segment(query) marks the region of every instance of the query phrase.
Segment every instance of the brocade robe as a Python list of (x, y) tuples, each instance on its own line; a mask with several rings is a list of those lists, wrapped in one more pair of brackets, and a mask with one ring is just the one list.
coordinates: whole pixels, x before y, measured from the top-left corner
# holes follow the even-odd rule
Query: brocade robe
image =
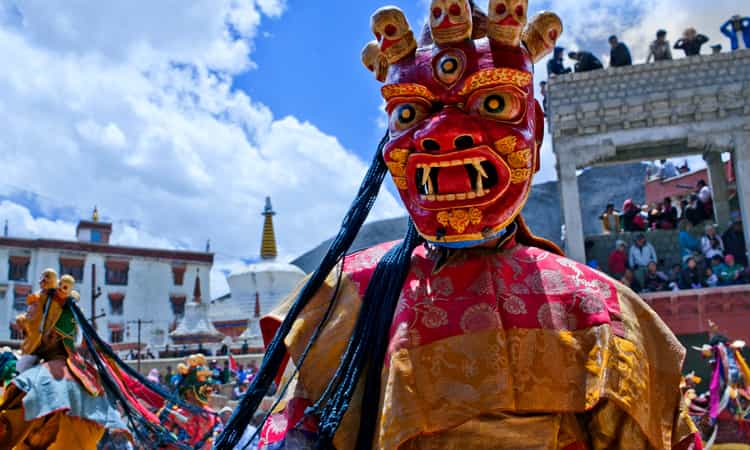
[[(458, 251), (440, 268), (422, 245), (415, 250), (391, 327), (379, 405), (361, 405), (361, 384), (333, 441), (338, 450), (354, 449), (361, 407), (378, 408), (380, 414), (373, 448), (413, 450), (434, 449), (643, 449), (700, 448), (700, 442), (679, 413), (681, 368), (685, 350), (656, 314), (635, 293), (597, 271), (553, 253), (510, 241), (500, 250), (472, 249)], [(264, 425), (260, 448), (307, 448), (316, 431), (315, 419), (304, 416), (304, 409), (319, 397), (335, 370), (353, 329), (364, 292), (379, 260), (393, 243), (375, 247), (346, 257), (340, 295), (330, 319), (301, 368), (293, 397)], [(337, 278), (334, 272), (298, 318), (285, 342), (293, 362), (299, 357), (330, 302)], [(296, 293), (261, 323), (266, 340), (271, 337), (295, 297)]]

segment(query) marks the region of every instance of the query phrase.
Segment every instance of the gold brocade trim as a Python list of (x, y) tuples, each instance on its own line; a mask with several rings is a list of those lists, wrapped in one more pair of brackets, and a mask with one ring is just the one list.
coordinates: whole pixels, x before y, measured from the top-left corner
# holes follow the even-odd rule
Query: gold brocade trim
[(531, 150), (528, 148), (526, 148), (513, 153), (508, 156), (508, 162), (511, 167), (515, 169), (524, 168), (528, 168), (529, 164), (531, 160)]
[(495, 141), (494, 145), (495, 149), (499, 154), (503, 155), (507, 155), (515, 151), (516, 144), (517, 144), (517, 136), (508, 136), (506, 137)]
[(456, 209), (449, 211), (442, 211), (437, 214), (437, 221), (444, 226), (450, 226), (458, 232), (461, 233), (467, 228), (470, 223), (475, 225), (481, 223), (482, 217), (482, 212), (476, 208), (471, 208), (469, 209)]
[(524, 182), (528, 180), (531, 176), (531, 169), (515, 169), (511, 171), (510, 180), (512, 184), (516, 184)]
[(493, 69), (483, 70), (472, 75), (465, 81), (464, 86), (458, 94), (464, 96), (478, 89), (498, 85), (513, 85), (523, 89), (530, 84), (532, 80), (532, 73), (509, 68), (497, 68)]
[(401, 84), (394, 84), (386, 85), (381, 88), (381, 92), (384, 99), (388, 101), (396, 97), (409, 97), (416, 96), (432, 101), (438, 100), (438, 97), (434, 94), (426, 87), (422, 85), (413, 83), (403, 83)]
[(406, 168), (408, 157), (410, 153), (410, 150), (401, 148), (392, 149), (388, 154), (389, 161), (385, 162), (390, 171), (395, 184), (399, 190), (408, 190), (408, 185), (406, 175)]

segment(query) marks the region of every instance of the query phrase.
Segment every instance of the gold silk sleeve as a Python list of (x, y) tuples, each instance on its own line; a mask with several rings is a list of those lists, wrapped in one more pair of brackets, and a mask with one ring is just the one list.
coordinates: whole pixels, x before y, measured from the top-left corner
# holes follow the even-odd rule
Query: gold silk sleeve
[(5, 389), (0, 407), (0, 448), (13, 448), (23, 437), (26, 433), (30, 425), (24, 419), (24, 412), (22, 403), (25, 393), (12, 384), (9, 384)]
[[(333, 309), (327, 322), (300, 369), (295, 393), (313, 401), (318, 399), (332, 377), (346, 348), (357, 318), (361, 302), (357, 286), (347, 275), (343, 273)], [(299, 366), (299, 359), (334, 297), (338, 276), (337, 268), (327, 278), (324, 284), (308, 303), (294, 323), (284, 342), (295, 365)], [(362, 394), (360, 385), (356, 390), (350, 406), (334, 439), (334, 444), (337, 449), (346, 449), (353, 448), (356, 441)], [(276, 318), (280, 322), (285, 317), (307, 280), (305, 278), (292, 294), (285, 299), (265, 320)]]
[[(691, 436), (692, 432), (680, 410), (681, 395), (679, 387), (685, 350), (671, 331), (652, 309), (639, 296), (623, 285), (616, 283), (618, 294), (625, 341), (636, 350), (631, 353), (633, 361), (620, 361), (630, 366), (628, 377), (620, 382), (630, 384), (636, 389), (622, 389), (616, 394), (607, 395), (607, 400), (591, 411), (591, 422), (601, 427), (601, 435), (597, 435), (602, 445), (594, 448), (646, 448), (669, 449)], [(625, 444), (628, 434), (632, 440), (632, 444)], [(639, 435), (643, 446), (638, 447)], [(629, 392), (635, 395), (621, 395)]]

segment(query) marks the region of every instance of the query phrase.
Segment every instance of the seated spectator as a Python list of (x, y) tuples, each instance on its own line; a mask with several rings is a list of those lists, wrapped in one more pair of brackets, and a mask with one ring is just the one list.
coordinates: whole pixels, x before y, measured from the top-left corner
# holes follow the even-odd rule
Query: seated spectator
[(564, 67), (564, 63), (563, 59), (564, 55), (564, 48), (560, 47), (555, 47), (552, 58), (548, 62), (547, 68), (548, 72), (548, 77), (570, 73), (572, 70), (569, 68)]
[(571, 52), (568, 54), (569, 58), (578, 61), (575, 65), (575, 73), (597, 70), (603, 68), (602, 62), (591, 53), (586, 51), (580, 51), (576, 52)]
[(626, 269), (624, 274), (620, 281), (624, 285), (628, 287), (633, 291), (637, 293), (641, 292), (641, 286), (635, 276), (632, 270)]
[(680, 222), (680, 229), (678, 239), (679, 241), (681, 258), (684, 262), (689, 257), (694, 257), (702, 252), (699, 240), (692, 236), (691, 232), (693, 225), (687, 220), (683, 218)]
[(709, 38), (702, 34), (698, 34), (694, 28), (689, 28), (684, 31), (682, 38), (675, 43), (674, 48), (683, 50), (688, 57), (692, 56), (699, 55), (702, 45), (709, 41)]
[(628, 66), (632, 65), (632, 60), (630, 52), (626, 45), (618, 40), (617, 36), (611, 35), (608, 40), (611, 48), (610, 57), (610, 67), (617, 67)]
[(649, 48), (649, 54), (646, 61), (648, 63), (654, 61), (672, 60), (671, 47), (669, 42), (666, 38), (667, 34), (666, 30), (658, 30), (656, 34), (656, 40), (652, 42)]
[(664, 204), (660, 203), (652, 206), (647, 212), (648, 220), (647, 218), (648, 224), (648, 229), (653, 230), (657, 228), (661, 221), (661, 210)]
[(610, 254), (608, 258), (608, 265), (609, 273), (613, 278), (618, 279), (623, 277), (627, 268), (628, 258), (626, 251), (626, 243), (621, 240), (617, 240), (615, 249)]
[(664, 179), (675, 177), (678, 175), (677, 169), (672, 161), (666, 160), (661, 160), (661, 166), (659, 170), (659, 175), (658, 173), (659, 178)]
[(680, 286), (682, 267), (678, 264), (674, 264), (669, 274), (668, 279), (668, 286), (669, 290), (676, 291), (680, 290)]
[(714, 272), (714, 268), (712, 267), (707, 267), (705, 271), (704, 284), (705, 287), (717, 287), (719, 282), (717, 276)]
[(671, 198), (667, 197), (663, 201), (661, 208), (658, 225), (657, 227), (660, 229), (676, 229), (678, 220), (678, 213), (676, 208), (672, 204)]
[[(740, 49), (744, 47), (746, 49), (750, 48), (750, 17), (743, 17), (739, 15), (734, 15), (721, 26), (720, 31), (730, 39), (731, 47), (732, 51)], [(740, 40), (740, 35), (742, 36), (742, 40)]]
[(621, 230), (620, 217), (620, 213), (616, 211), (613, 203), (609, 203), (606, 208), (605, 212), (599, 217), (602, 223), (603, 234), (608, 234), (617, 233)]
[(748, 265), (747, 250), (743, 229), (743, 225), (741, 215), (739, 211), (734, 211), (731, 216), (732, 218), (732, 223), (728, 230), (723, 234), (722, 238), (725, 249), (725, 253), (733, 255), (738, 264), (747, 267)]
[(682, 290), (697, 289), (704, 287), (704, 278), (701, 273), (701, 271), (698, 267), (695, 257), (689, 257), (686, 262), (685, 267), (681, 270), (680, 283), (679, 285)]
[(714, 226), (708, 225), (705, 229), (705, 233), (701, 240), (701, 249), (704, 256), (707, 260), (713, 259), (716, 256), (723, 258), (724, 254), (724, 245), (721, 237), (717, 234)]
[(247, 390), (249, 386), (249, 382), (246, 380), (242, 382), (237, 384), (233, 389), (232, 394), (233, 392), (233, 398), (234, 400), (238, 400), (242, 398)]
[(541, 81), (540, 84), (540, 92), (542, 96), (543, 101), (542, 102), (543, 112), (547, 115), (548, 104), (547, 101), (547, 82), (545, 81)]
[(648, 264), (644, 279), (643, 292), (657, 292), (666, 290), (668, 283), (668, 277), (663, 273), (657, 270), (657, 265), (655, 261)]
[(725, 286), (739, 284), (743, 284), (745, 281), (744, 277), (745, 271), (744, 267), (736, 263), (735, 259), (733, 255), (726, 255), (724, 258), (724, 263), (719, 266), (718, 271), (719, 286)]
[(688, 220), (694, 227), (700, 224), (706, 219), (706, 215), (702, 206), (699, 201), (698, 194), (691, 194), (689, 202), (683, 214), (684, 218)]
[(630, 247), (629, 254), (629, 266), (633, 271), (640, 285), (642, 285), (645, 289), (645, 273), (649, 264), (657, 262), (657, 256), (654, 248), (651, 244), (647, 242), (645, 235), (642, 233), (636, 236), (635, 244)]
[(627, 199), (623, 205), (622, 222), (624, 231), (629, 232), (645, 231), (646, 227), (646, 223), (640, 215), (640, 209), (631, 199)]
[(713, 210), (713, 206), (712, 193), (711, 189), (703, 179), (702, 179), (697, 182), (697, 192), (699, 204), (703, 209), (704, 217), (705, 219), (709, 219), (713, 218), (714, 211)]

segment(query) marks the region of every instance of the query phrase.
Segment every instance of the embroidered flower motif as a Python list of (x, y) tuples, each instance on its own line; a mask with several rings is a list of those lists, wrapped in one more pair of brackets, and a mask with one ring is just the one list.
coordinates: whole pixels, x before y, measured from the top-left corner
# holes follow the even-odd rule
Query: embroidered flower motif
[(451, 279), (446, 277), (436, 277), (429, 282), (429, 288), (432, 294), (443, 297), (450, 296), (454, 292), (454, 288)]
[(550, 270), (543, 270), (530, 274), (526, 279), (526, 283), (534, 293), (545, 294), (550, 294), (557, 295), (566, 293), (570, 290), (565, 282), (564, 276), (560, 271)]
[(498, 316), (498, 312), (490, 304), (484, 303), (479, 303), (466, 309), (460, 321), (460, 328), (466, 333), (483, 331), (498, 328), (500, 324), (500, 320)]
[(482, 272), (472, 284), (468, 289), (468, 291), (478, 296), (483, 296), (491, 294), (493, 290), (493, 282), (489, 272)]
[(574, 315), (568, 313), (562, 303), (547, 303), (541, 306), (537, 314), (537, 318), (541, 327), (546, 329), (557, 330), (576, 330), (577, 321)]
[(524, 263), (534, 263), (542, 261), (548, 258), (551, 255), (547, 252), (535, 248), (527, 247), (519, 247), (517, 251), (513, 253), (513, 258), (518, 261)]
[(438, 328), (442, 326), (447, 325), (448, 321), (448, 313), (444, 310), (440, 308), (433, 305), (423, 305), (424, 309), (422, 312), (422, 324), (426, 327), (432, 329)]
[(523, 299), (515, 295), (509, 294), (505, 294), (501, 297), (504, 298), (503, 305), (503, 309), (510, 314), (515, 315), (522, 315), (527, 313), (526, 305)]
[(605, 304), (599, 292), (590, 290), (583, 290), (576, 293), (576, 299), (579, 303), (579, 307), (581, 311), (587, 314), (598, 314), (605, 311)]
[(288, 423), (288, 419), (282, 414), (273, 414), (269, 419), (268, 424), (268, 428), (271, 433), (276, 434), (282, 433), (287, 430)]

